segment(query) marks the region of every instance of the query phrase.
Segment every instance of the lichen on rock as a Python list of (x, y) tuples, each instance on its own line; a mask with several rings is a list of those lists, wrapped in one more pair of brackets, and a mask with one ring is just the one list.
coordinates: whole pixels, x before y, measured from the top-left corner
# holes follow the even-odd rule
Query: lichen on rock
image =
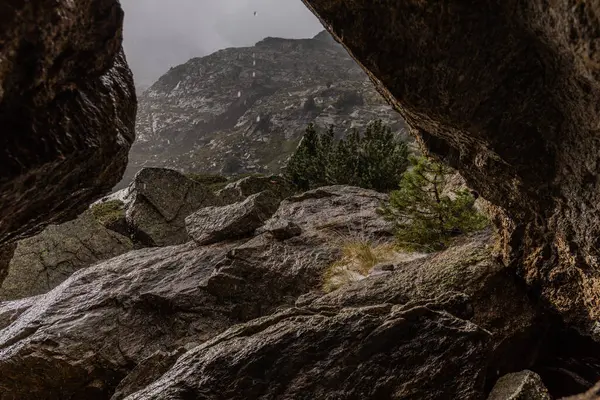
[(76, 219), (59, 225), (50, 225), (36, 235), (6, 246), (14, 246), (14, 250), (7, 259), (5, 263), (5, 275), (1, 269), (2, 262), (0, 259), (0, 301), (18, 299), (45, 293), (57, 286), (78, 270), (88, 267), (98, 262), (114, 257), (132, 250), (133, 244), (129, 238), (107, 228), (95, 220), (91, 212), (87, 211)]

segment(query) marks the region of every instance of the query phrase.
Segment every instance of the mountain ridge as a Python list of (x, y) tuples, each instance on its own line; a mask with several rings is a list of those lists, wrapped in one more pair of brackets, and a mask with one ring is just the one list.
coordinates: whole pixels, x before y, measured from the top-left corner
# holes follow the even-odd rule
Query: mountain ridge
[(400, 132), (404, 126), (402, 120), (382, 98), (364, 72), (338, 43), (324, 31), (309, 39), (292, 39), (268, 37), (249, 47), (229, 48), (220, 50), (207, 56), (192, 58), (188, 62), (172, 68), (141, 94), (136, 127), (137, 139), (130, 153), (130, 161), (126, 174), (117, 188), (125, 187), (140, 168), (157, 166), (172, 168), (182, 172), (238, 173), (243, 172), (279, 172), (285, 161), (295, 148), (307, 124), (313, 122), (323, 127), (333, 124), (339, 128), (339, 136), (354, 128), (364, 127), (370, 120), (381, 119)]

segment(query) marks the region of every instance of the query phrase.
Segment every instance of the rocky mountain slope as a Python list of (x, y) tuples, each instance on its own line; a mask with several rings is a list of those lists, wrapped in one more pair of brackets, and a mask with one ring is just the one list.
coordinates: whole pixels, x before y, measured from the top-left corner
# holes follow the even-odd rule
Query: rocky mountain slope
[(308, 123), (314, 122), (322, 126), (334, 124), (340, 128), (340, 136), (353, 127), (360, 127), (372, 120), (380, 118), (399, 130), (403, 127), (401, 119), (385, 102), (362, 70), (340, 45), (335, 42), (328, 33), (322, 32), (312, 39), (293, 39), (267, 38), (252, 47), (224, 49), (206, 57), (192, 59), (184, 64), (171, 69), (140, 97), (136, 129), (137, 139), (131, 151), (128, 169), (119, 188), (124, 187), (142, 166), (168, 167), (187, 172), (217, 172), (232, 173), (248, 171), (278, 172), (295, 147)]

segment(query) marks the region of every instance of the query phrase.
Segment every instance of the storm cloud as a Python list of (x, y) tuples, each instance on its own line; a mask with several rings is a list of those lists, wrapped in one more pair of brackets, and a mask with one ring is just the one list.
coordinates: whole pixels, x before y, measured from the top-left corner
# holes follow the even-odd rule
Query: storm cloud
[(137, 87), (146, 87), (150, 85), (171, 67), (185, 62), (192, 57), (204, 56), (222, 48), (231, 47), (250, 46), (267, 36), (295, 38), (311, 37), (323, 29), (317, 19), (306, 8), (300, 0), (121, 0), (125, 12), (124, 45), (128, 60), (134, 73)]

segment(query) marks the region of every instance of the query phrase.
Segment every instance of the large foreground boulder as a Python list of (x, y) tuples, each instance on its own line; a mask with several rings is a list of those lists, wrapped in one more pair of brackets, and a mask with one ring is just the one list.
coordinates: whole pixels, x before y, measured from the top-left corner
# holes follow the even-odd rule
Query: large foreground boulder
[(0, 317), (4, 312), (13, 321), (0, 331), (0, 393), (11, 393), (13, 399), (58, 399), (63, 398), (108, 399), (117, 385), (138, 363), (158, 351), (172, 351), (191, 342), (200, 343), (237, 322), (235, 306), (242, 308), (246, 305), (242, 298), (238, 304), (221, 301), (210, 293), (207, 287), (216, 265), (223, 260), (234, 245), (199, 249), (191, 242), (190, 245), (143, 249), (130, 252), (109, 261), (79, 271), (49, 293), (37, 297), (32, 304), (23, 305), (15, 302), (0, 303)]
[(174, 170), (159, 168), (144, 168), (135, 176), (134, 181), (128, 189), (128, 193), (126, 216), (127, 223), (139, 240), (150, 246), (164, 246), (182, 244), (190, 240), (185, 228), (185, 218), (200, 208), (221, 204), (220, 200), (208, 187), (188, 178)]
[[(484, 399), (491, 390), (495, 399), (550, 399), (549, 395), (537, 374), (530, 372), (513, 375), (502, 375), (527, 368), (544, 371), (540, 363), (549, 364), (565, 356), (555, 349), (569, 342), (539, 306), (534, 303), (507, 268), (492, 259), (489, 234), (483, 233), (465, 239), (447, 251), (397, 265), (391, 274), (373, 276), (325, 295), (317, 291), (298, 298), (295, 307), (233, 328), (181, 356), (176, 362), (164, 356), (159, 360), (168, 360), (172, 366), (152, 384), (126, 398), (130, 400), (147, 399), (227, 398), (236, 399), (331, 397), (338, 399), (407, 399)], [(563, 376), (584, 380), (577, 374), (600, 374), (593, 366), (600, 356), (598, 347), (584, 346), (590, 369), (575, 365), (561, 367)], [(555, 393), (576, 393), (587, 386), (561, 388), (554, 383)], [(559, 376), (544, 375), (550, 384)], [(147, 385), (145, 379), (137, 378), (143, 384), (130, 387)], [(493, 385), (502, 377), (493, 391)]]
[(540, 345), (549, 326), (541, 310), (531, 302), (505, 268), (491, 258), (488, 232), (465, 239), (451, 250), (398, 265), (390, 275), (370, 277), (325, 295), (316, 291), (297, 299), (295, 307), (234, 328), (186, 353), (157, 381), (127, 398), (132, 400), (143, 399), (229, 398), (250, 399), (270, 398), (295, 399), (310, 394), (311, 398), (362, 399), (445, 399), (483, 399), (501, 374), (536, 365)]
[(192, 398), (212, 398), (248, 400), (257, 399), (301, 399), (305, 398), (360, 399), (478, 399), (483, 391), (487, 349), (490, 333), (465, 320), (453, 316), (454, 309), (446, 310), (444, 299), (412, 307), (394, 306), (387, 304), (372, 307), (317, 310), (291, 309), (232, 329), (182, 356), (169, 372), (147, 388), (128, 397), (127, 400), (180, 400)]
[(266, 232), (250, 239), (230, 240), (201, 247), (193, 242), (178, 246), (139, 249), (79, 271), (48, 293), (31, 299), (0, 303), (0, 393), (11, 393), (10, 399), (53, 399), (66, 398), (107, 399), (130, 372), (134, 375), (118, 389), (123, 394), (130, 388), (141, 388), (149, 375), (161, 376), (154, 371), (168, 365), (166, 355), (183, 347), (192, 348), (222, 332), (234, 324), (270, 314), (279, 306), (291, 306), (301, 294), (320, 288), (323, 271), (339, 256), (338, 230), (344, 229), (349, 235), (358, 234), (357, 226), (366, 235), (380, 236), (381, 221), (377, 231), (363, 230), (361, 221), (380, 218), (373, 211), (384, 196), (371, 191), (355, 188), (331, 187), (320, 191), (321, 207), (316, 207), (315, 200), (310, 194), (282, 204), (278, 213), (290, 217), (296, 215), (304, 233), (284, 241), (278, 240)]
[(334, 0), (303, 0), (370, 75), (380, 91), (400, 113), (424, 147), (459, 170), (470, 186), (495, 205), (495, 221), (502, 233), (502, 249), (505, 262), (516, 267), (530, 286), (568, 322), (600, 340), (600, 300), (600, 174), (598, 128), (600, 124), (600, 5), (599, 1), (486, 0), (478, 2), (455, 0), (435, 2), (411, 0), (356, 0), (349, 2)]
[(100, 261), (108, 259), (132, 250), (132, 243), (128, 238), (106, 228), (96, 221), (90, 212), (86, 212), (78, 218), (60, 225), (50, 225), (42, 232), (32, 237), (19, 241), (6, 265), (6, 272), (4, 277), (0, 276), (0, 300), (10, 300), (42, 294), (52, 289), (65, 280), (73, 273), (78, 270), (92, 265)]
[(4, 1), (0, 6), (0, 122), (2, 132), (0, 143), (0, 244), (40, 231), (47, 223), (56, 223), (74, 218), (94, 200), (109, 191), (120, 179), (126, 167), (128, 151), (133, 141), (136, 103), (132, 74), (127, 65), (121, 48), (123, 13), (118, 0), (84, 0), (75, 2), (31, 1)]
[(585, 393), (578, 395), (573, 396), (563, 399), (566, 400), (596, 400), (600, 399), (600, 381), (598, 384)]

